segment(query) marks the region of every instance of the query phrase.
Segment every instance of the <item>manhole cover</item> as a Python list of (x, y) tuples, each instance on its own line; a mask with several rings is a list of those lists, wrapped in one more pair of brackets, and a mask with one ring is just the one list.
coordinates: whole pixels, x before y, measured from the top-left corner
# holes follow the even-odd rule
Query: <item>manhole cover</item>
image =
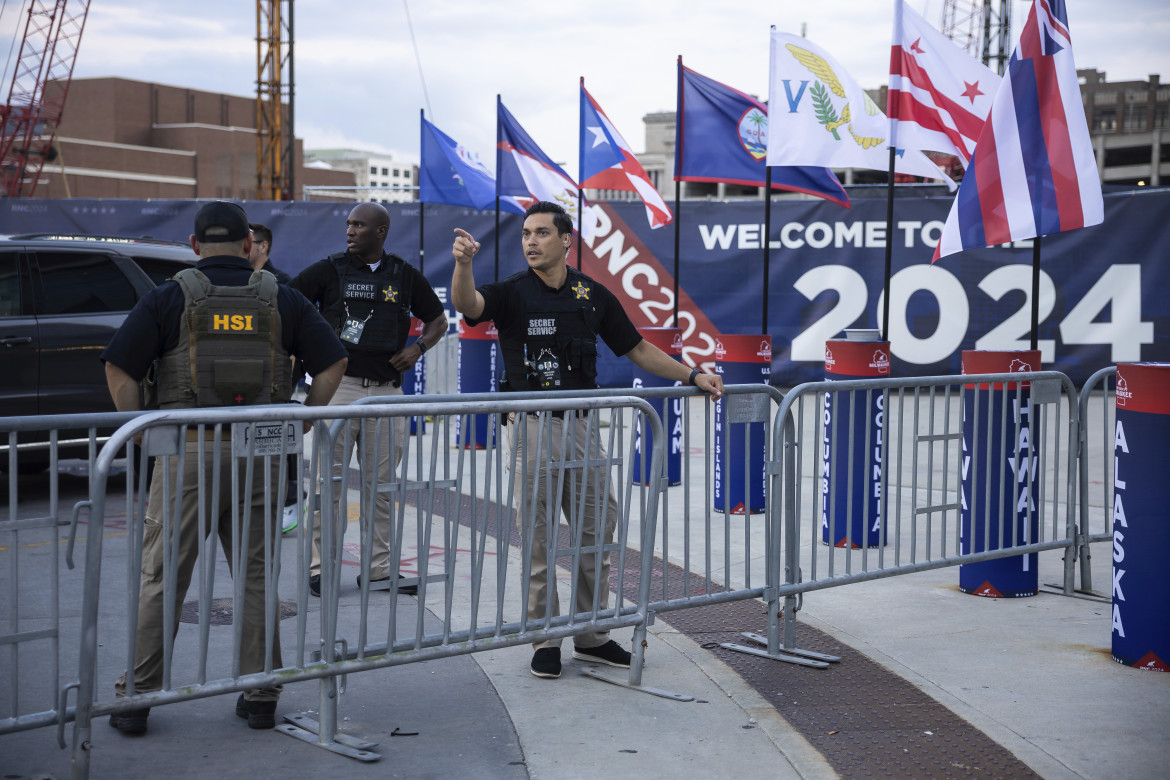
[[(219, 598), (211, 601), (209, 624), (214, 625), (231, 625), (233, 616), (233, 600), (229, 598)], [(180, 619), (182, 623), (199, 624), (199, 601), (190, 601), (183, 604)], [(281, 601), (279, 619), (283, 620), (298, 615), (295, 602)]]

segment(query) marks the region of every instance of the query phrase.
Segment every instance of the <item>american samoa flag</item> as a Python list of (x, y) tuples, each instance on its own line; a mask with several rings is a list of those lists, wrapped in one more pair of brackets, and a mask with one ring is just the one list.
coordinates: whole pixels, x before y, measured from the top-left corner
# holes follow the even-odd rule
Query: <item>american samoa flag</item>
[(1033, 0), (1019, 43), (1009, 62), (1007, 77), (1003, 80), (954, 201), (934, 255), (934, 260), (963, 250), (994, 245), (1095, 225), (1103, 222), (1103, 201), (1100, 181), (1081, 100), (1064, 0)]
[[(503, 104), (498, 101), (498, 145), (501, 152), (496, 184), (500, 196), (515, 196), (519, 198), (554, 202), (560, 204), (572, 219), (575, 228), (580, 231), (583, 223), (578, 214), (578, 188), (576, 183), (537, 145)], [(587, 217), (584, 221), (584, 237), (588, 238), (592, 229), (592, 220)]]
[(580, 130), (581, 160), (580, 165), (581, 187), (606, 190), (630, 191), (638, 194), (644, 204), (651, 229), (661, 227), (673, 221), (672, 213), (629, 146), (585, 87), (582, 79), (580, 87)]
[(891, 55), (887, 111), (891, 124), (891, 140), (900, 148), (938, 151), (956, 155), (966, 168), (1001, 81), (999, 76), (957, 46), (901, 0), (896, 0), (894, 30)]

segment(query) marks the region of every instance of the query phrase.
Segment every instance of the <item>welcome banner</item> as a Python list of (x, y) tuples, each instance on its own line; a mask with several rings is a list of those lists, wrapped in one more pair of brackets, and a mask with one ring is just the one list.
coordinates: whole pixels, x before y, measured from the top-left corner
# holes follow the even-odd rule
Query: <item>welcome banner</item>
[[(852, 210), (817, 200), (773, 200), (769, 279), (763, 280), (763, 202), (684, 202), (681, 215), (679, 326), (684, 334), (683, 360), (689, 364), (712, 365), (720, 334), (759, 334), (763, 294), (769, 295), (769, 329), (773, 345), (773, 382), (783, 387), (823, 378), (824, 341), (840, 337), (844, 328), (877, 327), (881, 306), (885, 227), (885, 200), (853, 194)], [(1170, 189), (1106, 194), (1104, 224), (1045, 238), (1041, 271), (1039, 344), (1044, 368), (1064, 371), (1078, 384), (1099, 368), (1119, 362), (1170, 361), (1170, 266), (1164, 261), (1164, 247), (1170, 245)], [(899, 197), (893, 234), (893, 270), (890, 331), (893, 376), (958, 375), (963, 349), (1020, 349), (1028, 346), (1032, 242), (970, 251), (929, 263), (951, 201), (950, 197)], [(650, 231), (639, 202), (600, 202), (592, 236), (584, 244), (583, 270), (616, 293), (637, 326), (673, 326), (673, 231)], [(147, 236), (186, 242), (199, 204), (193, 201), (66, 200), (0, 200), (0, 234), (41, 233)], [(419, 250), (419, 204), (386, 204), (392, 217), (387, 248), (422, 268), (456, 320), (446, 296), (453, 265), (450, 249), (455, 226), (468, 230), (486, 247), (493, 246), (494, 214), (467, 208), (426, 204), (422, 255)], [(344, 248), (345, 219), (353, 204), (314, 202), (246, 202), (249, 219), (267, 224), (274, 232), (273, 261), (293, 275), (311, 263)], [(520, 216), (508, 214), (501, 218), (500, 278), (525, 267), (520, 248)], [(598, 373), (604, 385), (629, 385), (633, 375), (629, 362), (606, 355)], [(474, 265), (478, 282), (492, 281), (493, 257), (482, 251)]]

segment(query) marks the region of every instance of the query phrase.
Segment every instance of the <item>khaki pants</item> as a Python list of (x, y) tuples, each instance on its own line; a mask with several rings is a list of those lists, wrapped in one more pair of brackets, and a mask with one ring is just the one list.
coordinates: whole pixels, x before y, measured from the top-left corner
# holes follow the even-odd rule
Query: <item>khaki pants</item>
[[(232, 460), (231, 443), (225, 431), (220, 453), (218, 493), (212, 493), (214, 443), (205, 443), (205, 465), (199, 462), (199, 442), (187, 442), (182, 482), (181, 512), (178, 521), (178, 552), (175, 560), (177, 581), (171, 637), (177, 633), (181, 611), (201, 545), (199, 534), (199, 477), (202, 470), (208, 534), (217, 534), (230, 567), (234, 567), (232, 536), (232, 471), (234, 463), (242, 491), (247, 459)], [(163, 681), (164, 552), (175, 523), (162, 520), (171, 507), (163, 507), (163, 483), (168, 477), (173, 501), (179, 457), (168, 456), (155, 459), (144, 531), (134, 670), (134, 691), (138, 693), (161, 690)], [(239, 662), (241, 675), (264, 671), (268, 649), (265, 638), (265, 523), (270, 526), (270, 540), (280, 535), (279, 516), (282, 501), (276, 494), (283, 459), (269, 458), (272, 492), (270, 518), (264, 518), (265, 492), (264, 458), (255, 458), (251, 496), (240, 509), (240, 535), (247, 523), (244, 598)], [(279, 631), (279, 598), (272, 626), (271, 660), (273, 669), (282, 667)], [(245, 699), (252, 701), (277, 701), (281, 691), (281, 685), (245, 691)], [(126, 672), (115, 682), (118, 696), (129, 694)]]
[[(605, 468), (561, 468), (565, 460), (582, 461), (587, 455), (595, 459), (607, 457), (597, 440), (598, 432), (594, 422), (594, 442), (587, 442), (588, 421), (567, 411), (567, 419), (549, 418), (547, 427), (541, 425), (539, 418), (529, 415), (511, 415), (508, 432), (511, 451), (510, 466), (514, 471), (514, 497), (522, 539), (526, 539), (532, 525), (531, 565), (527, 615), (530, 622), (545, 620), (551, 598), (551, 616), (561, 615), (555, 570), (549, 578), (548, 543), (556, 545), (561, 510), (569, 521), (572, 545), (576, 543), (579, 518), (581, 554), (576, 574), (575, 613), (591, 613), (594, 608), (594, 593), (598, 590), (598, 610), (609, 607), (610, 554), (604, 553), (598, 568), (596, 553), (585, 549), (613, 542), (618, 518), (618, 507), (612, 480), (607, 484)], [(609, 641), (609, 631), (580, 634), (574, 637), (575, 646), (585, 648), (597, 647)], [(560, 647), (561, 639), (533, 643), (535, 648)], [(582, 499), (585, 503), (583, 516), (580, 505)]]
[[(356, 445), (359, 460), (367, 459), (373, 446), (378, 483), (389, 483), (401, 462), (405, 445), (406, 417), (382, 421), (379, 427), (374, 420), (348, 419), (350, 447), (346, 447), (344, 430), (338, 437), (334, 451), (333, 477), (342, 479), (341, 483), (335, 483), (334, 496), (339, 506), (347, 486), (348, 465)], [(375, 580), (387, 578), (390, 572), (390, 495), (380, 491), (375, 498), (372, 527), (363, 530), (371, 533), (370, 579)], [(347, 405), (362, 398), (379, 396), (402, 395), (402, 390), (391, 385), (363, 387), (359, 378), (345, 376), (329, 405)], [(321, 522), (319, 513), (313, 529), (310, 575), (321, 575)], [(370, 515), (366, 510), (367, 492), (365, 487), (359, 490), (361, 517), (367, 519)], [(344, 538), (344, 529), (348, 518), (339, 514), (338, 521), (342, 525), (340, 538)], [(376, 441), (371, 441), (379, 431)]]

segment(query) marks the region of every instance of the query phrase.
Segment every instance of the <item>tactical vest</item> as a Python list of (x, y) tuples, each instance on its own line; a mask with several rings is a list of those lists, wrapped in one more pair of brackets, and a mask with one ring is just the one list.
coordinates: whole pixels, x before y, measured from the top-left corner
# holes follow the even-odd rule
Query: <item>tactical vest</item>
[[(591, 325), (592, 305), (587, 295), (598, 286), (589, 279), (571, 276), (559, 295), (544, 295), (540, 293), (539, 282), (529, 277), (519, 283), (530, 287), (525, 291), (526, 315), (521, 325), (523, 329), (523, 349), (502, 349), (505, 367), (506, 391), (595, 389), (597, 356), (596, 331)], [(581, 284), (588, 292), (583, 295), (573, 290)]]
[[(346, 253), (337, 253), (328, 257), (338, 274), (340, 299), (322, 310), (322, 314), (342, 339), (348, 351), (374, 351), (392, 354), (404, 348), (410, 327), (410, 291), (404, 283), (405, 260), (391, 255), (384, 258), (377, 271), (372, 274), (359, 272), (351, 263)], [(360, 322), (360, 337), (356, 343), (346, 336), (346, 321)]]
[(201, 271), (185, 268), (173, 277), (183, 291), (185, 301), (178, 346), (162, 355), (159, 361), (157, 387), (159, 407), (179, 408), (284, 403), (291, 397), (290, 359), (282, 344), (281, 322), (277, 306), (278, 284), (271, 272), (253, 271), (247, 286), (215, 286)]

